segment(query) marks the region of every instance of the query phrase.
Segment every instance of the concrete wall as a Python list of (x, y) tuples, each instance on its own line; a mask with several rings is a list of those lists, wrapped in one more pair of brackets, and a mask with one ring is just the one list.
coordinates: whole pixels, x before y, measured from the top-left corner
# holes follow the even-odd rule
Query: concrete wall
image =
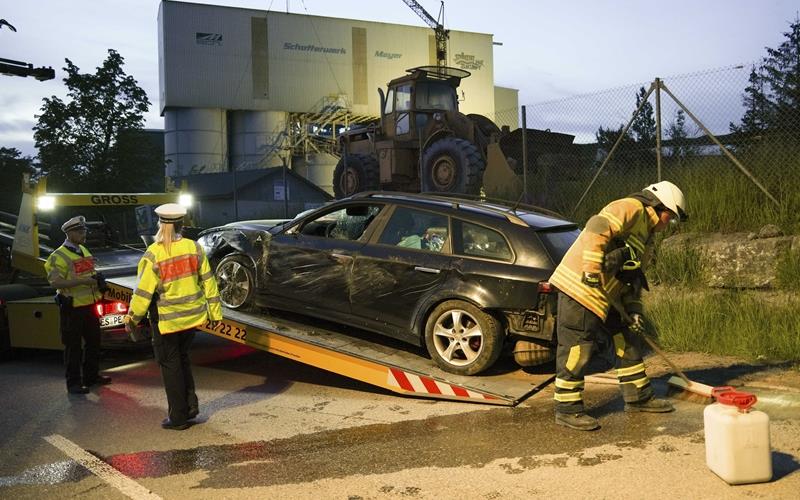
[[(379, 106), (377, 90), (412, 67), (432, 64), (433, 33), (430, 28), (217, 6), (168, 1), (161, 1), (158, 18), (159, 30), (160, 105), (162, 112), (169, 107), (216, 108), (231, 110), (264, 110), (307, 112), (315, 110), (325, 96), (345, 94), (356, 113), (377, 115)], [(470, 71), (473, 75), (461, 82), (466, 100), (460, 104), (465, 113), (491, 114), (494, 110), (492, 35), (451, 30), (448, 55), (449, 65)]]

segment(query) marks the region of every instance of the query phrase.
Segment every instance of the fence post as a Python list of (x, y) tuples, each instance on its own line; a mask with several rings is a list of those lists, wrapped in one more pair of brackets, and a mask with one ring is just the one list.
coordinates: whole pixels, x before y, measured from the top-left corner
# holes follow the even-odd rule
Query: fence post
[(661, 142), (662, 138), (661, 117), (661, 102), (660, 98), (661, 84), (660, 78), (656, 77), (655, 80), (656, 120), (656, 148), (657, 170), (657, 180), (659, 183), (662, 179), (662, 155)]
[(526, 131), (527, 127), (526, 112), (526, 105), (521, 106), (522, 112), (522, 134), (521, 138), (522, 142), (523, 184), (523, 198), (525, 203), (529, 203), (528, 194), (527, 169), (528, 161), (527, 146)]

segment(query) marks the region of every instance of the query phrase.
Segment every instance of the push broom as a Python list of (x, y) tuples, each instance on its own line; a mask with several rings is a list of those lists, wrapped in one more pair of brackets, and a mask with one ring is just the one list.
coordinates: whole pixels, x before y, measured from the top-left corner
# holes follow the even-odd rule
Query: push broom
[[(713, 387), (708, 385), (690, 380), (682, 370), (673, 362), (669, 358), (657, 344), (646, 334), (641, 335), (645, 341), (667, 364), (677, 376), (673, 375), (668, 379), (667, 383), (679, 390), (679, 398), (697, 402), (710, 403), (714, 399), (712, 393)], [(633, 324), (631, 316), (616, 301), (612, 301), (613, 307), (617, 310), (624, 321), (628, 324)]]

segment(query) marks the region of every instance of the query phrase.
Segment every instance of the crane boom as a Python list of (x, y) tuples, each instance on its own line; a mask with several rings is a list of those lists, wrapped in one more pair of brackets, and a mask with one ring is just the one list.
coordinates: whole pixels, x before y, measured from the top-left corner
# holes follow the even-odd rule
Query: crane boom
[[(416, 0), (403, 0), (419, 17), (435, 31), (436, 49), (437, 66), (441, 68), (447, 65), (446, 57), (447, 47), (447, 43), (449, 36), (449, 31), (444, 28), (443, 23), (438, 20), (433, 18)], [(439, 18), (443, 20), (443, 15), (444, 3), (442, 0), (440, 11)]]
[(440, 26), (440, 23), (429, 14), (417, 1), (413, 0), (404, 0), (405, 3), (427, 23), (430, 27), (435, 29)]

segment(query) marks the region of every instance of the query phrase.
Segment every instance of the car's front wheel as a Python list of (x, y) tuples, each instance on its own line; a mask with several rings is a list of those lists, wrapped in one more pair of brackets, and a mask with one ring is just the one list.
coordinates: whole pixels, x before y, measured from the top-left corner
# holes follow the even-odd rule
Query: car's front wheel
[(247, 258), (239, 255), (229, 255), (222, 259), (216, 268), (215, 275), (217, 282), (221, 301), (224, 306), (231, 309), (248, 309), (251, 305), (251, 300), (255, 291), (255, 274)]
[(473, 375), (485, 370), (495, 363), (501, 354), (503, 343), (502, 329), (495, 318), (469, 303), (458, 300), (451, 300), (442, 303), (431, 312), (427, 320), (425, 338), (428, 352), (437, 364), (444, 370), (451, 373), (463, 375)]

